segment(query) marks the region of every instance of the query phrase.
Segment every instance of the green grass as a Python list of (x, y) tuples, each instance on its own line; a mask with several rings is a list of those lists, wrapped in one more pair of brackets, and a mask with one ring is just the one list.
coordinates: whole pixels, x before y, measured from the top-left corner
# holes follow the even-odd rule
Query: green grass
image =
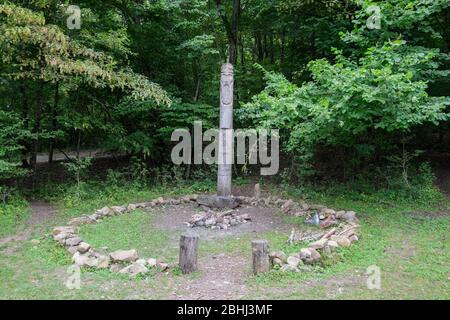
[(0, 237), (2, 237), (13, 234), (23, 227), (23, 224), (30, 215), (31, 211), (26, 201), (22, 199), (16, 197), (8, 202), (7, 204), (0, 203)]
[[(414, 211), (448, 211), (448, 202), (438, 196), (434, 190), (416, 201), (391, 194), (388, 198), (384, 192), (370, 193), (344, 192), (337, 189), (319, 191), (270, 186), (270, 190), (287, 198), (307, 198), (308, 202), (321, 203), (336, 209), (350, 209), (357, 212), (362, 222), (361, 240), (351, 247), (339, 252), (340, 259), (329, 266), (315, 266), (310, 273), (285, 273), (275, 271), (259, 276), (249, 276), (246, 282), (248, 289), (246, 298), (293, 299), (450, 299), (450, 263), (448, 234), (450, 234), (450, 220), (448, 214), (438, 218), (426, 218), (408, 214)], [(41, 243), (34, 247), (28, 240), (0, 247), (3, 252), (0, 261), (0, 299), (160, 299), (169, 297), (174, 291), (182, 293), (183, 283), (202, 276), (201, 270), (188, 277), (182, 276), (177, 268), (166, 274), (152, 272), (133, 279), (106, 271), (83, 270), (82, 275), (82, 286), (80, 290), (69, 290), (63, 285), (68, 276), (67, 268), (70, 264), (70, 257), (66, 251), (49, 238), (41, 237)], [(103, 223), (82, 226), (81, 231), (82, 238), (96, 248), (108, 246), (110, 250), (135, 248), (142, 258), (164, 258), (169, 262), (176, 262), (178, 251), (178, 234), (156, 228), (154, 224), (155, 214), (138, 210), (132, 213), (104, 219)], [(54, 225), (66, 222), (71, 217), (93, 212), (97, 208), (107, 205), (116, 205), (153, 199), (157, 197), (191, 193), (198, 190), (199, 186), (137, 188), (133, 186), (118, 188), (110, 186), (90, 185), (84, 198), (73, 201), (69, 190), (52, 199), (61, 209), (58, 215), (47, 223), (49, 229)], [(241, 256), (250, 261), (250, 241), (256, 237), (267, 239), (272, 250), (282, 250), (289, 254), (299, 251), (301, 245), (289, 246), (286, 242), (288, 233), (271, 231), (256, 235), (251, 234), (225, 238), (220, 241), (202, 241), (200, 249), (201, 257), (224, 253), (231, 256)], [(367, 290), (365, 269), (372, 264), (379, 266), (382, 272), (382, 290)], [(289, 223), (302, 224), (300, 219), (286, 218)], [(15, 226), (8, 230), (13, 233)], [(19, 212), (27, 212), (26, 208)]]

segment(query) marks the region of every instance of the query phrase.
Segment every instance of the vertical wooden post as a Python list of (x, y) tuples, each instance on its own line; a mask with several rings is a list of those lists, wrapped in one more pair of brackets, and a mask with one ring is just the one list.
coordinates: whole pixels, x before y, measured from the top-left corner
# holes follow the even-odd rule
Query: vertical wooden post
[(217, 192), (218, 196), (231, 197), (231, 191), (232, 170), (233, 156), (233, 100), (234, 78), (233, 64), (227, 63), (222, 66), (221, 72), (220, 93), (220, 119), (219, 142), (219, 153), (218, 158), (219, 164), (218, 169)]
[(269, 248), (268, 241), (266, 240), (255, 240), (253, 241), (252, 242), (252, 252), (253, 268), (253, 272), (256, 276), (256, 274), (268, 272), (270, 268), (269, 255)]
[(196, 271), (198, 267), (197, 265), (199, 237), (194, 235), (182, 235), (180, 239), (179, 263), (179, 265), (183, 274), (189, 274)]

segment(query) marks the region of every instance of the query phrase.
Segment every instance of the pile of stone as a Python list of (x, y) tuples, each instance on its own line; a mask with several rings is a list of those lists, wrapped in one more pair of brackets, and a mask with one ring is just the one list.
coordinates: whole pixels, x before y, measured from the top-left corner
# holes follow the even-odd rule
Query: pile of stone
[(220, 230), (220, 229), (227, 230), (228, 228), (249, 222), (251, 219), (248, 214), (240, 214), (236, 211), (232, 210), (222, 212), (218, 212), (210, 211), (193, 215), (190, 221), (186, 223), (188, 227), (194, 228), (195, 227), (203, 227)]
[(351, 246), (355, 242), (359, 240), (357, 232), (359, 225), (355, 224), (345, 224), (338, 228), (333, 228), (327, 232), (319, 239), (308, 244), (308, 246), (301, 249), (298, 253), (288, 256), (283, 251), (278, 251), (270, 253), (270, 257), (271, 265), (275, 268), (284, 271), (292, 271), (296, 272), (309, 270), (308, 264), (309, 265), (317, 263), (325, 256), (333, 255), (339, 247), (346, 248)]
[(138, 255), (136, 250), (119, 250), (106, 254), (107, 248), (105, 247), (98, 251), (94, 250), (88, 243), (83, 241), (78, 235), (78, 227), (72, 226), (61, 226), (53, 228), (53, 239), (65, 247), (72, 255), (72, 260), (74, 264), (80, 267), (87, 267), (99, 269), (108, 269), (113, 272), (128, 274), (131, 276), (135, 276), (139, 274), (148, 272), (151, 267), (155, 268), (160, 271), (165, 271), (169, 268), (169, 264), (153, 258), (147, 259), (139, 259)]

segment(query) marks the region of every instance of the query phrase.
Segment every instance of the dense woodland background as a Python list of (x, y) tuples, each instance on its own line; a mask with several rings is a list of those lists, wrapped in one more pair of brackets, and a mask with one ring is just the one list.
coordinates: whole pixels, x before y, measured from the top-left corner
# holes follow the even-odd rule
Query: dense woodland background
[[(278, 178), (293, 184), (366, 181), (369, 185), (411, 189), (431, 182), (433, 177), (429, 161), (437, 154), (445, 156), (449, 146), (450, 64), (450, 0), (398, 0), (376, 1), (360, 0), (124, 0), (96, 1), (28, 0), (24, 1), (0, 1), (0, 181), (0, 193), (5, 201), (11, 193), (35, 185), (40, 166), (37, 162), (37, 154), (49, 153), (48, 162), (53, 163), (53, 153), (71, 150), (98, 149), (113, 152), (121, 157), (96, 168), (93, 173), (113, 179), (120, 174), (131, 180), (145, 183), (214, 177), (215, 168), (196, 166), (173, 167), (170, 162), (170, 133), (177, 128), (191, 128), (195, 120), (202, 120), (205, 127), (217, 127), (220, 65), (228, 60), (235, 65), (235, 128), (280, 128), (283, 167)], [(75, 176), (78, 187), (92, 164), (90, 158), (72, 157), (57, 174), (59, 181), (69, 182)], [(81, 30), (67, 29), (68, 5), (78, 5), (82, 11)], [(377, 4), (381, 10), (381, 28), (369, 30), (365, 24), (371, 15), (367, 8)], [(51, 166), (43, 166), (40, 177), (46, 183), (53, 181)], [(252, 167), (245, 166), (234, 169), (237, 176), (253, 175)], [(115, 175), (110, 169), (112, 164), (120, 169)]]

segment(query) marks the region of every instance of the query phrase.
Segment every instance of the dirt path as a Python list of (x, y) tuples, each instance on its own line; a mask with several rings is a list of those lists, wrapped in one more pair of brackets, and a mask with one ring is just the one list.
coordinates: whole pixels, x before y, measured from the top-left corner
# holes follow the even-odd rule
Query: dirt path
[(226, 254), (220, 254), (215, 256), (211, 256), (204, 259), (200, 259), (199, 266), (202, 271), (199, 277), (187, 280), (183, 280), (175, 286), (174, 291), (168, 299), (173, 300), (201, 300), (205, 299), (212, 300), (242, 299), (247, 292), (247, 288), (245, 282), (249, 275), (248, 269), (249, 263), (243, 256), (233, 256)]
[(0, 239), (0, 245), (4, 245), (12, 242), (23, 241), (28, 239), (31, 235), (34, 229), (38, 226), (55, 216), (57, 210), (53, 206), (48, 203), (40, 201), (31, 201), (30, 204), (32, 211), (31, 217), (29, 219), (26, 223), (25, 229), (13, 235)]

